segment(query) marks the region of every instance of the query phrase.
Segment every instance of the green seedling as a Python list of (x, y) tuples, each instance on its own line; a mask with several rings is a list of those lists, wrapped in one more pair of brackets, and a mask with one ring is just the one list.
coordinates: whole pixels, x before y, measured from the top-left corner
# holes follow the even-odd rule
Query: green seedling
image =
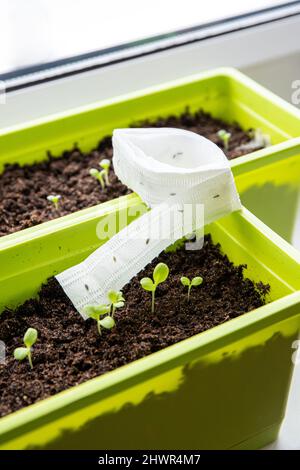
[(103, 159), (99, 164), (103, 169), (101, 173), (103, 173), (104, 177), (105, 183), (107, 186), (110, 185), (109, 178), (109, 171), (111, 163), (110, 160), (106, 159)]
[(100, 171), (94, 168), (91, 168), (89, 172), (91, 176), (98, 180), (100, 184), (102, 189), (104, 189), (105, 188), (105, 184), (104, 177), (105, 170)]
[(169, 274), (169, 270), (168, 266), (164, 263), (159, 263), (155, 268), (153, 272), (153, 281), (151, 278), (145, 277), (147, 278), (142, 278), (140, 282), (141, 285), (144, 290), (152, 292), (152, 298), (151, 309), (152, 313), (154, 313), (155, 305), (155, 292), (158, 285), (166, 280)]
[(58, 209), (60, 198), (61, 200), (61, 195), (48, 195), (47, 198), (47, 200), (53, 204), (56, 210)]
[[(88, 305), (84, 307), (84, 313), (90, 318), (94, 319), (97, 323), (97, 327), (99, 335), (103, 334), (101, 333), (101, 327), (111, 330), (115, 325), (115, 322), (113, 318), (109, 315), (110, 311), (110, 305), (106, 305), (102, 304), (104, 305)], [(102, 316), (106, 316), (102, 319), (101, 318)]]
[(115, 310), (124, 306), (125, 298), (124, 300), (123, 294), (121, 291), (117, 291), (111, 290), (108, 293), (108, 297), (110, 309), (110, 313), (112, 318), (114, 318)]
[(31, 350), (32, 346), (36, 343), (38, 335), (38, 333), (36, 329), (32, 328), (28, 328), (24, 336), (23, 341), (25, 345), (25, 347), (19, 347), (14, 350), (14, 358), (19, 361), (20, 361), (24, 360), (27, 356), (31, 369), (33, 369)]
[(227, 132), (226, 130), (222, 129), (223, 130), (219, 130), (217, 134), (219, 138), (222, 142), (225, 150), (227, 151), (229, 147), (229, 141), (231, 137), (231, 133)]
[(199, 276), (197, 277), (195, 277), (191, 280), (188, 278), (184, 276), (185, 277), (181, 277), (181, 281), (182, 285), (188, 287), (188, 303), (190, 299), (190, 292), (192, 287), (195, 287), (201, 285), (203, 281), (203, 278)]

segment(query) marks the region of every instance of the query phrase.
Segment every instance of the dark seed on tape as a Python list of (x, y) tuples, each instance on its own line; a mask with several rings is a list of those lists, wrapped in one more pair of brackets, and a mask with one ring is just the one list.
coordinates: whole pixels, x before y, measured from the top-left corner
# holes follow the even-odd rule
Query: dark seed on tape
[(178, 156), (180, 156), (184, 153), (180, 152), (178, 152), (173, 155), (173, 159), (174, 159)]

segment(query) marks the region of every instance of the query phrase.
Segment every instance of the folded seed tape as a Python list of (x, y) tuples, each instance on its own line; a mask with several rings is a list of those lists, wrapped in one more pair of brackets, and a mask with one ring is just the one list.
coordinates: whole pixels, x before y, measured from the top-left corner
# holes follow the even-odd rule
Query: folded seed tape
[[(81, 263), (59, 274), (56, 278), (80, 314), (85, 318), (84, 309), (86, 305), (99, 305), (107, 302), (107, 294), (110, 289), (119, 290), (165, 249), (177, 240), (194, 232), (200, 233), (206, 225), (234, 211), (242, 208), (228, 160), (220, 148), (209, 140), (192, 132), (173, 128), (149, 129), (116, 129), (113, 134), (113, 162), (115, 173), (122, 182), (139, 195), (149, 209), (145, 213), (114, 235)], [(189, 242), (189, 248), (194, 249), (193, 244)]]

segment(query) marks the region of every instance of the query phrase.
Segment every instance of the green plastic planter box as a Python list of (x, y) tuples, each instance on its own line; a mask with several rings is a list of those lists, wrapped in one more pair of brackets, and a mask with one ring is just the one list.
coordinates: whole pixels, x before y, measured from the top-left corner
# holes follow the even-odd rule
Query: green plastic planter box
[[(275, 439), (283, 418), (293, 366), (292, 359), (292, 345), (299, 335), (300, 312), (300, 254), (245, 209), (215, 223), (207, 229), (232, 261), (249, 265), (245, 274), (255, 281), (262, 281), (271, 285), (270, 304), (187, 340), (17, 412), (0, 420), (0, 449), (30, 448), (141, 449), (258, 448)], [(32, 163), (44, 159), (48, 149), (57, 156), (76, 142), (86, 152), (116, 127), (124, 127), (137, 120), (181, 112), (187, 104), (193, 109), (201, 108), (226, 121), (237, 121), (245, 128), (260, 128), (284, 149), (290, 139), (299, 135), (300, 112), (238, 72), (230, 69), (220, 69), (115, 100), (36, 122), (27, 127), (4, 130), (0, 135), (0, 172), (6, 162)], [(82, 260), (101, 244), (96, 237), (96, 223), (105, 215), (113, 211), (119, 214), (140, 202), (137, 196), (131, 195), (0, 238), (0, 311), (7, 306), (13, 308), (36, 294), (47, 278)], [(238, 163), (244, 164), (257, 156), (271, 155), (272, 147), (238, 159), (231, 163), (238, 174)]]
[[(292, 358), (294, 341), (298, 338), (300, 323), (300, 254), (245, 209), (206, 227), (206, 231), (212, 234), (213, 241), (221, 243), (223, 250), (235, 264), (247, 263), (246, 275), (255, 281), (261, 281), (271, 285), (270, 303), (253, 311), (184, 341), (14, 413), (0, 420), (0, 449), (7, 449), (83, 449), (227, 449), (232, 448), (253, 449), (263, 446), (276, 438), (284, 413), (293, 367)], [(6, 237), (6, 244), (0, 251), (0, 297), (2, 305), (13, 307), (36, 294), (39, 287), (48, 277), (82, 260), (101, 243), (96, 236), (96, 223), (106, 214), (117, 209), (120, 215), (126, 208), (114, 201), (89, 210), (71, 225), (62, 220), (56, 222), (56, 231), (46, 230), (52, 225), (46, 223), (43, 235), (32, 238), (30, 229), (16, 245), (13, 237)], [(129, 199), (132, 207), (141, 201), (133, 194)]]
[[(45, 159), (48, 150), (54, 155), (59, 155), (65, 150), (73, 147), (76, 142), (83, 151), (88, 151), (95, 147), (101, 138), (112, 133), (113, 129), (120, 127), (126, 127), (134, 122), (147, 118), (155, 118), (160, 115), (179, 114), (188, 104), (192, 111), (201, 108), (217, 117), (229, 122), (237, 121), (244, 129), (257, 128), (270, 135), (273, 145), (300, 136), (300, 111), (234, 69), (225, 68), (197, 75), (108, 101), (35, 121), (28, 125), (2, 130), (0, 134), (0, 173), (6, 163), (18, 162), (22, 164), (28, 164)], [(44, 232), (44, 223), (31, 230), (32, 237)], [(19, 239), (25, 231), (20, 231), (15, 239)], [(53, 221), (51, 227), (55, 230), (57, 221)], [(268, 153), (269, 149), (264, 149), (260, 154)], [(82, 218), (81, 213), (77, 212), (75, 217)]]
[(276, 145), (268, 152), (261, 153), (259, 152), (247, 159), (243, 160), (243, 156), (237, 163), (233, 162), (233, 171), (235, 175), (236, 182), (243, 204), (277, 233), (300, 250), (300, 138), (295, 138), (286, 143)]

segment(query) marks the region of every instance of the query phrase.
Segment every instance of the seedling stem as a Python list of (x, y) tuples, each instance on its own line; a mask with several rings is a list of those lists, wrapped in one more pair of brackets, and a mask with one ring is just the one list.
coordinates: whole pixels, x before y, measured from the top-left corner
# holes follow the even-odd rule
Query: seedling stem
[(229, 147), (229, 141), (231, 137), (231, 133), (227, 132), (227, 131), (223, 129), (218, 131), (218, 136), (223, 143), (224, 149), (227, 151)]
[(191, 280), (188, 278), (184, 276), (185, 277), (181, 277), (181, 282), (183, 286), (187, 286), (188, 288), (188, 294), (187, 299), (189, 303), (190, 299), (190, 295), (191, 289), (193, 286), (199, 286), (202, 284), (203, 280), (203, 278), (199, 276), (195, 277)]
[(168, 266), (164, 263), (158, 263), (153, 272), (153, 281), (152, 279), (148, 277), (144, 278), (141, 279), (140, 283), (142, 287), (144, 290), (152, 292), (151, 311), (153, 313), (154, 313), (155, 307), (155, 295), (156, 289), (158, 285), (166, 280), (169, 274), (169, 270)]

